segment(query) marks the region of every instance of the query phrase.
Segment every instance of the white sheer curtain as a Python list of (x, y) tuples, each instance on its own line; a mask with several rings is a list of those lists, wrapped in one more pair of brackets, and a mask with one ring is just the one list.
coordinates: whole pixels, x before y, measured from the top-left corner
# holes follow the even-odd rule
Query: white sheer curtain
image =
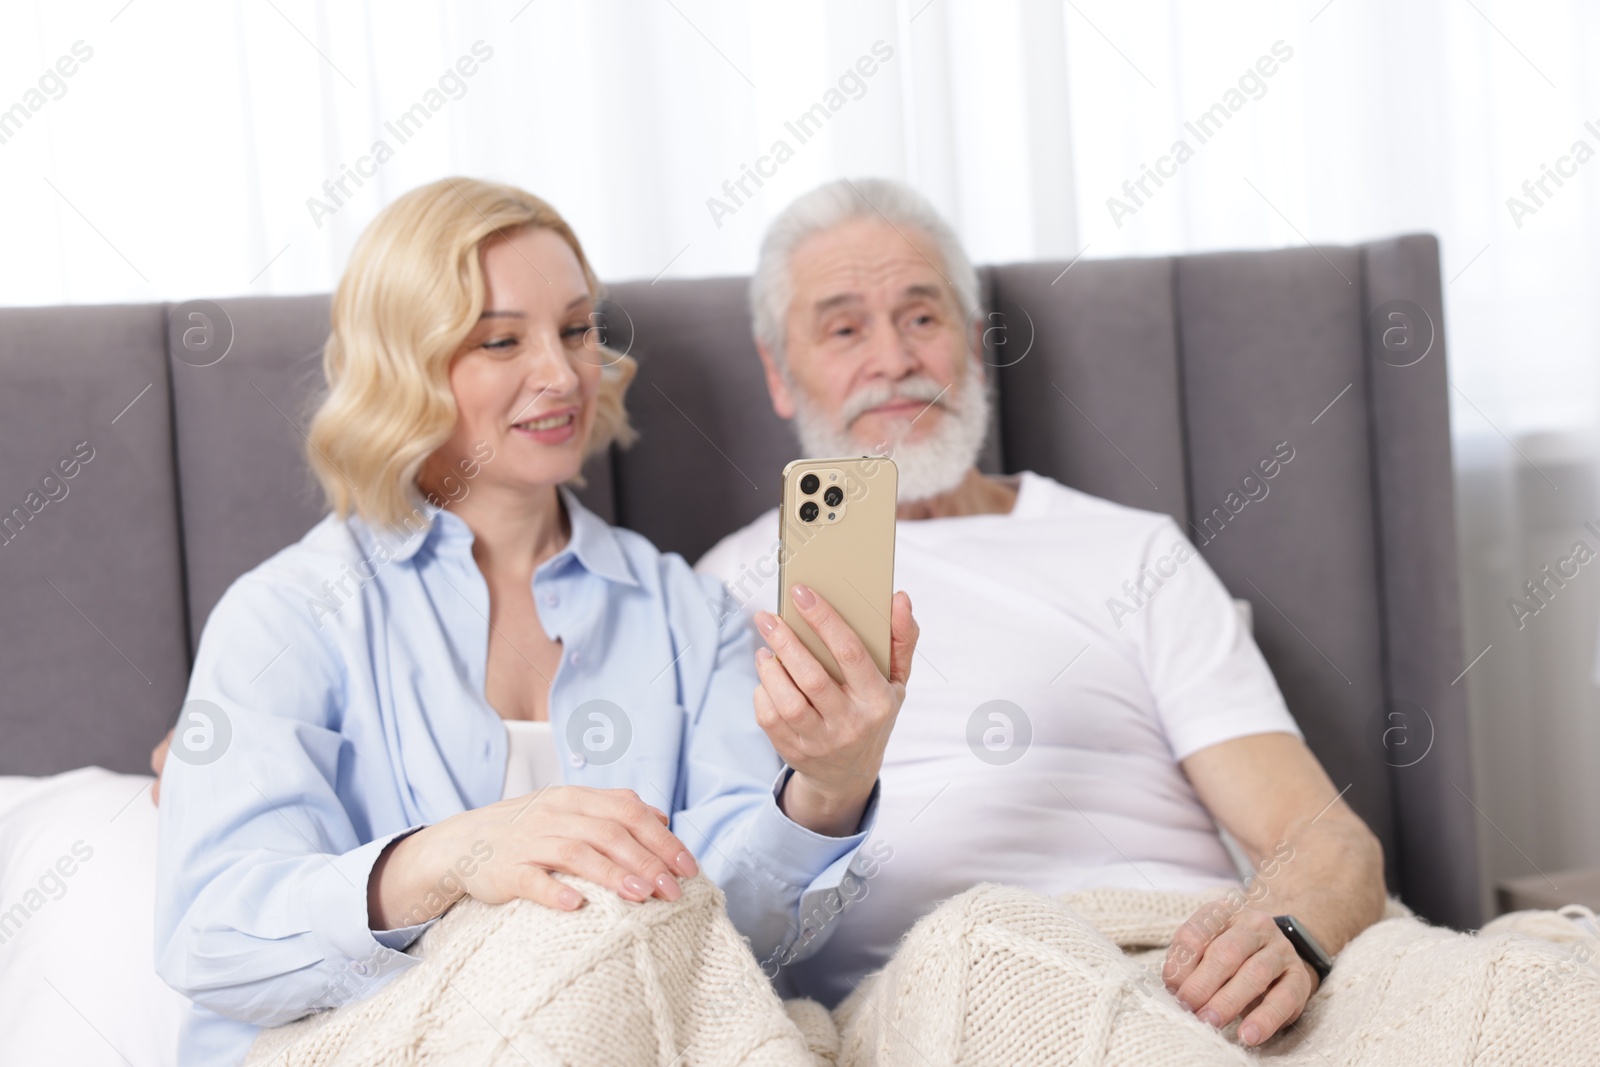
[[(1443, 240), (1468, 639), (1461, 666), (1492, 645), (1461, 681), (1472, 697), (1484, 839), (1492, 877), (1600, 863), (1600, 722), (1592, 677), (1600, 567), (1584, 570), (1519, 629), (1506, 601), (1580, 538), (1597, 549), (1592, 434), (1600, 420), (1600, 262), (1600, 83), (1590, 62), (1600, 42), (1600, 10), (1579, 0), (1320, 0), (1191, 4), (1097, 0), (889, 0), (795, 4), (694, 0), (335, 3), (318, 0), (111, 0), (73, 6), (18, 1), (0, 45), (0, 176), (5, 225), (0, 301), (10, 305), (136, 301), (328, 290), (358, 233), (380, 206), (406, 188), (451, 172), (508, 179), (545, 195), (573, 221), (605, 278), (746, 273), (766, 221), (792, 196), (834, 175), (886, 174), (914, 181), (950, 216), (979, 261), (1111, 256), (1356, 240), (1425, 229)], [(1202, 142), (1185, 128), (1233, 92), (1244, 102)], [(1171, 175), (1131, 198), (1146, 165)], [(1180, 136), (1194, 149), (1181, 163), (1161, 161)]]

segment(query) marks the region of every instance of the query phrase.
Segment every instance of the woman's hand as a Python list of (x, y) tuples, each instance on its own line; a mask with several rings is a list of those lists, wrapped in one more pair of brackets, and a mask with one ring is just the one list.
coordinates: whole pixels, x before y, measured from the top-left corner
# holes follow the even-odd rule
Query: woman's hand
[(387, 848), (374, 866), (367, 886), (370, 929), (381, 930), (419, 924), (440, 914), (464, 895), (495, 905), (522, 897), (558, 910), (575, 910), (585, 902), (577, 891), (553, 878), (550, 871), (566, 872), (612, 889), (625, 899), (638, 902), (655, 895), (670, 901), (682, 896), (676, 877), (695, 877), (699, 868), (685, 846), (670, 830), (667, 814), (643, 802), (633, 790), (556, 786), (453, 816), (402, 838)]
[(782, 758), (795, 772), (779, 801), (790, 819), (818, 833), (840, 837), (855, 833), (881, 766), (884, 751), (903, 699), (919, 632), (907, 593), (896, 592), (891, 605), (891, 675), (884, 679), (859, 637), (824, 599), (802, 584), (790, 590), (794, 604), (837, 661), (845, 682), (837, 684), (789, 626), (771, 613), (759, 612), (755, 620), (770, 649), (757, 650), (757, 665), (762, 684), (755, 691), (756, 718)]
[(159, 804), (160, 777), (170, 749), (170, 745), (175, 731), (175, 727), (153, 748), (151, 755), (151, 766), (156, 779), (152, 786), (151, 793), (152, 804)]

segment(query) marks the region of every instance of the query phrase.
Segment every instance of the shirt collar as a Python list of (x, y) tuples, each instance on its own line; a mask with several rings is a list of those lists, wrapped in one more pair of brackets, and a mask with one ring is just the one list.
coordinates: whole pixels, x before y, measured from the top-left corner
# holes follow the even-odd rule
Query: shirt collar
[[(357, 517), (351, 517), (364, 549), (370, 554), (383, 546), (392, 561), (409, 561), (426, 544), (433, 543), (436, 551), (448, 551), (451, 545), (469, 551), (475, 535), (458, 514), (426, 501), (416, 501), (412, 510), (396, 526), (376, 530)], [(619, 584), (636, 586), (640, 584), (629, 563), (616, 529), (583, 505), (569, 488), (561, 485), (559, 492), (565, 504), (571, 527), (571, 536), (567, 545), (544, 565), (548, 565), (570, 554), (588, 571)]]
[(573, 533), (568, 544), (556, 558), (569, 552), (590, 572), (619, 584), (636, 586), (640, 584), (629, 563), (617, 529), (583, 505), (572, 490), (563, 485), (559, 491), (566, 505)]

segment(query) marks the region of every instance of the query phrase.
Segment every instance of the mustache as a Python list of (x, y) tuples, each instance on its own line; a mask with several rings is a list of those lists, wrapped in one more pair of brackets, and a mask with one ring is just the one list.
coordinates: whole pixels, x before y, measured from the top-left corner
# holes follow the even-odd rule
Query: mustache
[(839, 424), (847, 429), (862, 415), (871, 409), (895, 400), (909, 400), (933, 404), (936, 400), (943, 406), (950, 406), (949, 402), (952, 398), (947, 386), (941, 386), (930, 378), (918, 375), (894, 383), (878, 382), (862, 387), (846, 399), (839, 411)]

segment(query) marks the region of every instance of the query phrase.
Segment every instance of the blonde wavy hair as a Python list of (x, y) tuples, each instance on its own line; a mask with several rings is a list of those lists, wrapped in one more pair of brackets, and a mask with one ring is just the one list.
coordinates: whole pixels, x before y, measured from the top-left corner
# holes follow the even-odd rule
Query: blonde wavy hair
[[(451, 361), (485, 309), (486, 291), (479, 251), (487, 240), (532, 226), (552, 230), (572, 248), (596, 303), (604, 292), (572, 229), (548, 203), (514, 186), (454, 176), (409, 191), (380, 212), (359, 238), (332, 300), (332, 328), (322, 357), (327, 392), (312, 418), (307, 437), (306, 457), (333, 511), (342, 520), (352, 511), (374, 526), (396, 528), (418, 509), (420, 491), (416, 480), (427, 458), (452, 436), (459, 414), (448, 378)], [(627, 418), (623, 399), (638, 367), (632, 358), (599, 346), (603, 369), (586, 456), (637, 437)]]

